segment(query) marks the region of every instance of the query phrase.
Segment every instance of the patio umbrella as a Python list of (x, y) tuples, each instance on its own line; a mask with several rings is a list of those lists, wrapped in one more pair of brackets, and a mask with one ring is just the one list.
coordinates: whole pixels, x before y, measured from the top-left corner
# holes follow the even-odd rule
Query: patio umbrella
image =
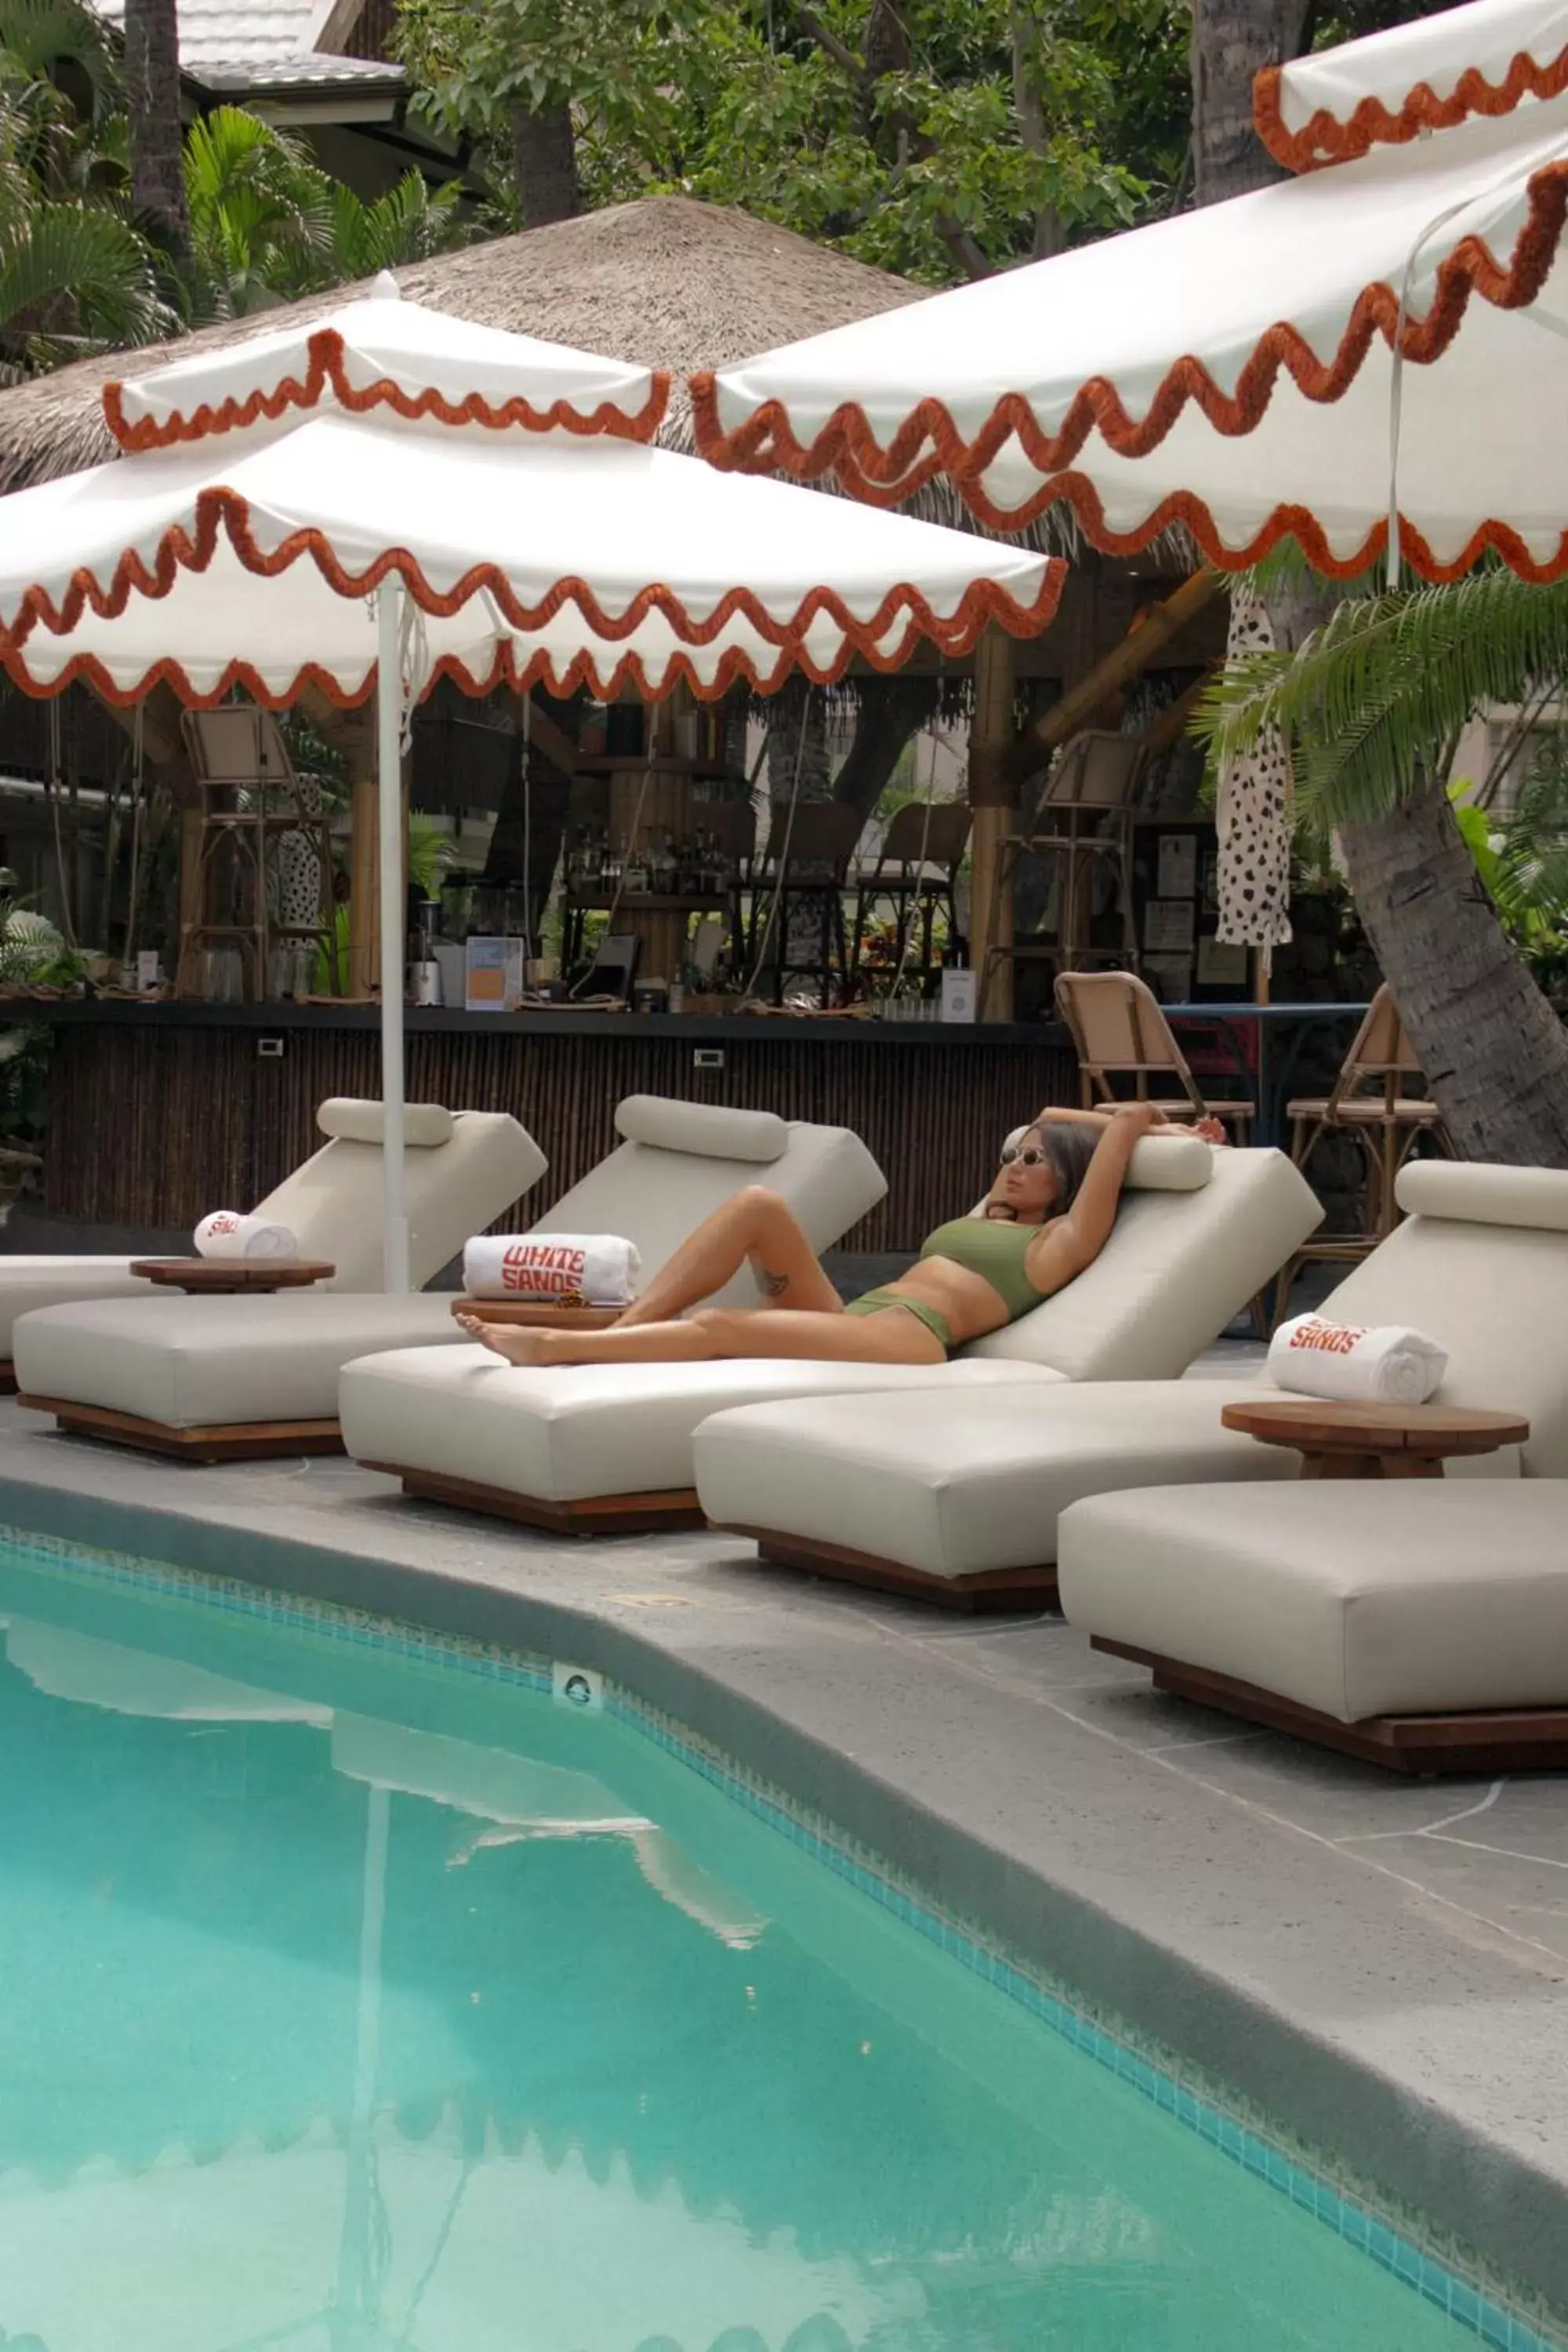
[(1452, 578), (1492, 549), (1524, 577), (1552, 579), (1568, 568), (1568, 452), (1557, 429), (1568, 362), (1568, 275), (1558, 259), (1568, 185), (1568, 18), (1560, 0), (1481, 0), (1260, 77), (1258, 127), (1297, 176), (693, 379), (700, 446), (715, 462), (836, 476), (858, 497), (893, 504), (943, 472), (989, 525), (1014, 530), (1060, 503), (1097, 547), (1125, 554), (1183, 524), (1215, 565), (1240, 569), (1290, 535), (1321, 572), (1354, 575), (1385, 548), (1392, 511), (1403, 555), (1425, 578)]
[[(1568, 183), (1568, 15), (1561, 0), (1482, 0), (1260, 76), (1254, 98), (1258, 132), (1294, 178), (692, 380), (700, 445), (716, 463), (773, 466), (811, 478), (829, 468), (858, 497), (893, 503), (942, 474), (988, 525), (1015, 530), (1059, 506), (1098, 548), (1129, 555), (1179, 525), (1218, 568), (1243, 569), (1290, 537), (1319, 572), (1350, 577), (1382, 555), (1432, 580), (1454, 578), (1490, 551), (1525, 577), (1548, 581), (1568, 570), (1568, 455), (1556, 426), (1568, 378), (1568, 269), (1558, 260)], [(1270, 740), (1221, 779), (1220, 938), (1263, 950), (1289, 938), (1289, 775), (1285, 747)], [(1266, 614), (1253, 607), (1233, 614), (1232, 651), (1271, 642)]]
[[(396, 975), (403, 923), (399, 746), (407, 708), (444, 675), (475, 694), (501, 683), (613, 697), (627, 683), (656, 698), (682, 681), (710, 698), (742, 677), (768, 693), (795, 671), (826, 682), (858, 660), (892, 669), (922, 640), (958, 656), (992, 623), (1023, 635), (1045, 626), (1059, 595), (1060, 568), (1034, 554), (763, 481), (727, 482), (696, 461), (650, 446), (669, 387), (659, 373), (483, 328), (399, 300), (388, 278), (368, 301), (106, 389), (104, 416), (125, 457), (0, 499), (0, 655), (26, 690), (52, 695), (78, 677), (111, 700), (130, 705), (163, 680), (190, 704), (214, 704), (237, 687), (279, 708), (312, 684), (345, 705), (377, 693), (382, 938), (388, 975)], [(381, 991), (387, 1184), (384, 1283), (394, 1292), (409, 1286), (403, 1190), (403, 1004), (395, 978)]]

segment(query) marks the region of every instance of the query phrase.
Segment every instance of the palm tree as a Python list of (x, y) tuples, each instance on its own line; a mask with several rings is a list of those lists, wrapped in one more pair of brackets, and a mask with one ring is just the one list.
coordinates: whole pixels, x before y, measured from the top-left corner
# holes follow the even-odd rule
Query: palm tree
[(193, 126), (185, 142), (185, 181), (193, 236), (195, 306), (202, 317), (237, 316), (420, 258), (460, 242), (466, 231), (457, 211), (460, 192), (456, 183), (433, 194), (416, 171), (370, 204), (319, 169), (301, 144), (243, 110), (221, 107)]
[(1257, 73), (1297, 56), (1309, 15), (1309, 0), (1194, 0), (1191, 53), (1194, 103), (1193, 153), (1194, 201), (1201, 206), (1243, 194), (1284, 176), (1257, 138), (1253, 126), (1252, 90)]
[[(1347, 598), (1296, 652), (1258, 655), (1234, 664), (1208, 695), (1198, 722), (1221, 761), (1251, 749), (1272, 724), (1292, 743), (1300, 814), (1335, 829), (1358, 909), (1461, 1157), (1568, 1167), (1568, 1034), (1521, 958), (1462, 834), (1443, 781), (1458, 735), (1474, 713), (1494, 703), (1528, 702), (1550, 681), (1568, 679), (1568, 583), (1537, 586), (1498, 568), (1443, 587)], [(1531, 876), (1521, 828), (1515, 827), (1510, 874), (1499, 888), (1550, 890), (1564, 882), (1561, 793), (1549, 824), (1544, 797), (1535, 802), (1538, 870)]]
[(125, 77), (129, 99), (132, 197), (137, 209), (153, 224), (176, 261), (188, 263), (191, 253), (191, 226), (186, 206), (182, 162), (181, 97), (177, 0), (124, 0)]
[[(1461, 1153), (1482, 1159), (1568, 1165), (1568, 1068), (1563, 1036), (1480, 887), (1445, 788), (1441, 734), (1405, 747), (1409, 760), (1397, 779), (1384, 770), (1384, 791), (1346, 809), (1337, 837), (1351, 893)], [(1239, 194), (1279, 175), (1251, 130), (1251, 88), (1258, 68), (1288, 61), (1310, 37), (1317, 9), (1305, 0), (1194, 0), (1194, 182), (1200, 203)], [(1312, 651), (1304, 677), (1351, 655), (1351, 640), (1364, 627), (1369, 653), (1395, 616), (1358, 604), (1340, 633), (1329, 618), (1342, 590), (1298, 568), (1293, 576), (1266, 573), (1263, 595), (1289, 674), (1294, 648)], [(1352, 10), (1356, 32), (1371, 30), (1421, 13), (1426, 0), (1377, 0)], [(1440, 631), (1442, 610), (1416, 599), (1411, 625)], [(1337, 738), (1323, 739), (1331, 761)]]
[(116, 150), (120, 92), (111, 52), (101, 22), (77, 0), (0, 0), (0, 383), (113, 344), (151, 341), (177, 323), (160, 292), (154, 257), (126, 213), (124, 169)]

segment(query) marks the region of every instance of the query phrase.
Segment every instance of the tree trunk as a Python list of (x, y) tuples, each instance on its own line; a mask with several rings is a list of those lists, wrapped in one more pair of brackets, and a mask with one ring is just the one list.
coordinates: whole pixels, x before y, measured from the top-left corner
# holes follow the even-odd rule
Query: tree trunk
[(935, 681), (900, 677), (874, 677), (861, 681), (859, 708), (854, 736), (833, 786), (834, 800), (855, 808), (863, 824), (870, 818), (880, 794), (890, 782), (909, 740), (936, 710)]
[(524, 226), (531, 228), (575, 216), (580, 209), (574, 133), (570, 106), (564, 103), (536, 115), (520, 108), (511, 116), (513, 181)]
[(825, 802), (834, 798), (825, 699), (821, 692), (797, 680), (776, 696), (771, 707), (767, 743), (768, 795), (781, 822), (793, 798), (800, 803)]
[(1194, 94), (1194, 202), (1200, 206), (1247, 192), (1285, 176), (1258, 141), (1253, 127), (1252, 89), (1258, 71), (1289, 61), (1297, 52), (1306, 19), (1308, 0), (1194, 0), (1191, 55)]
[(1466, 847), (1442, 783), (1429, 781), (1386, 816), (1343, 829), (1340, 840), (1355, 902), (1459, 1156), (1467, 1160), (1568, 1167), (1568, 1034), (1507, 939)]
[(177, 0), (124, 0), (125, 76), (130, 127), (132, 202), (155, 223), (172, 254), (182, 263), (191, 259), (192, 239), (184, 179)]

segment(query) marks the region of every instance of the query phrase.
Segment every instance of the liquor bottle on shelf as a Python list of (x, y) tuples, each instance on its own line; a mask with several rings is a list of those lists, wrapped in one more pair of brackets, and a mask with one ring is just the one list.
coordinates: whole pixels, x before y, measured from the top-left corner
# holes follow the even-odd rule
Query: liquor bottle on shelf
[(657, 893), (663, 896), (676, 895), (679, 886), (675, 855), (668, 832), (663, 832), (658, 837), (653, 857), (652, 887)]

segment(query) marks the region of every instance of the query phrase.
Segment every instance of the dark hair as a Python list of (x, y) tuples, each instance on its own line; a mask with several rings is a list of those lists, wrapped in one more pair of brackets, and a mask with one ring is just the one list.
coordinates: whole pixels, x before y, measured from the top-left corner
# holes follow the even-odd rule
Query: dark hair
[(1051, 1205), (1050, 1215), (1058, 1216), (1068, 1213), (1086, 1176), (1100, 1139), (1100, 1130), (1070, 1122), (1046, 1119), (1037, 1123), (1028, 1131), (1038, 1136), (1057, 1181), (1057, 1195)]

